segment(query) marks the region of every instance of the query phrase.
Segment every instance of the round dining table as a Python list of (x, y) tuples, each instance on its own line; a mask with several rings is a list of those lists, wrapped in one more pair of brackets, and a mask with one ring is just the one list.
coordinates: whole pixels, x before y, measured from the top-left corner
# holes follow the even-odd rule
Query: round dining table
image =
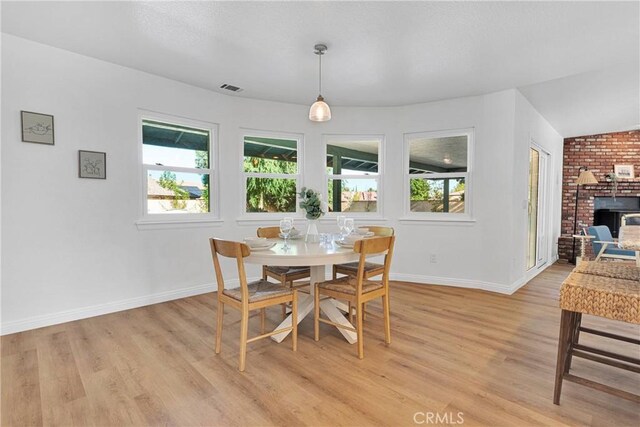
[[(245, 262), (257, 264), (276, 266), (310, 266), (310, 294), (298, 293), (298, 323), (313, 311), (314, 303), (314, 283), (326, 280), (325, 271), (325, 266), (335, 264), (358, 261), (360, 256), (350, 248), (342, 247), (335, 242), (327, 243), (306, 243), (303, 238), (296, 240), (289, 240), (286, 248), (282, 239), (270, 239), (276, 245), (268, 249), (252, 250), (249, 256), (245, 258)], [(353, 327), (338, 307), (340, 307), (346, 311), (346, 305), (333, 299), (324, 299), (320, 301), (320, 310), (333, 322), (347, 326)], [(357, 342), (356, 333), (342, 328), (337, 328), (350, 344)], [(289, 315), (276, 329), (291, 327), (292, 315)], [(270, 337), (279, 343), (290, 333), (287, 331)]]

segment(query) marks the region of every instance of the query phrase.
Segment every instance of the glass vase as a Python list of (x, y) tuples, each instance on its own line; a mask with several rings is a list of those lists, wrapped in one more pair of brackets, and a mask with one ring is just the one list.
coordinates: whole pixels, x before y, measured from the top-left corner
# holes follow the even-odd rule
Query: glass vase
[(317, 219), (309, 219), (308, 222), (307, 230), (305, 238), (305, 242), (310, 243), (318, 243), (319, 241), (319, 234), (317, 226)]

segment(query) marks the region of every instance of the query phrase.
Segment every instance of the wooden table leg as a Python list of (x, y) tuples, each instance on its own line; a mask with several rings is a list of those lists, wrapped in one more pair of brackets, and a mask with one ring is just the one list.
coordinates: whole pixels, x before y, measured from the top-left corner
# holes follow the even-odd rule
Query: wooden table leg
[[(299, 293), (298, 296), (298, 317), (297, 321), (298, 325), (312, 310), (314, 305), (313, 297), (305, 294)], [(291, 327), (292, 323), (293, 313), (292, 313), (283, 320), (274, 330), (280, 329), (287, 328)], [(282, 342), (291, 331), (287, 331), (271, 336), (271, 339), (279, 343)]]
[[(298, 324), (313, 310), (314, 304), (314, 296), (315, 288), (312, 283), (320, 282), (325, 280), (325, 265), (310, 267), (311, 273), (310, 282), (313, 286), (310, 286), (310, 295), (299, 294), (298, 305)], [(343, 324), (347, 326), (353, 327), (352, 325), (338, 309), (335, 304), (335, 301), (331, 299), (321, 301), (320, 306), (325, 315), (333, 322)], [(349, 343), (354, 344), (357, 340), (356, 333), (342, 328), (337, 328)], [(292, 315), (290, 315), (274, 329), (278, 329), (290, 327), (292, 323)], [(277, 342), (282, 342), (286, 336), (291, 332), (287, 331), (270, 337)]]

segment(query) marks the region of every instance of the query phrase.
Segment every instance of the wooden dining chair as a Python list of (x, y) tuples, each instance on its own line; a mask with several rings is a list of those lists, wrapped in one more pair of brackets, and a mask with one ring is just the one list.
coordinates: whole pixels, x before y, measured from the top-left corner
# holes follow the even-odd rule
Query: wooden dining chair
[[(332, 269), (333, 271), (333, 280), (337, 279), (338, 274), (353, 276), (357, 274), (359, 266), (359, 262), (350, 262), (352, 263), (334, 264)], [(377, 263), (367, 262), (365, 265), (365, 274), (364, 278), (367, 279), (383, 274), (384, 269), (384, 265)], [(386, 237), (394, 235), (394, 230), (392, 227), (378, 226), (362, 226), (361, 228), (366, 228), (376, 236)], [(350, 320), (354, 319), (352, 309), (349, 305), (348, 312)], [(366, 319), (366, 309), (363, 312), (363, 319)]]
[[(272, 266), (262, 265), (262, 278), (266, 281), (270, 277), (280, 282), (283, 286), (287, 286), (293, 288), (307, 285), (307, 282), (299, 283), (294, 283), (298, 280), (310, 278), (310, 270), (309, 266), (288, 267), (289, 266)], [(280, 233), (279, 227), (259, 227), (257, 230), (257, 236), (264, 238), (278, 238)], [(286, 303), (282, 307), (282, 314), (283, 320), (286, 316)]]
[[(215, 353), (220, 353), (225, 303), (241, 312), (240, 343), (239, 370), (244, 372), (246, 359), (246, 348), (248, 343), (284, 332), (292, 331), (292, 345), (293, 351), (297, 351), (297, 322), (292, 322), (292, 326), (265, 333), (265, 308), (274, 305), (291, 303), (293, 318), (297, 319), (297, 291), (293, 289), (261, 279), (255, 282), (247, 283), (244, 265), (244, 258), (250, 255), (250, 248), (242, 243), (211, 238), (210, 243), (212, 255), (218, 286), (217, 301), (218, 299)], [(236, 259), (240, 288), (225, 289), (223, 276), (218, 256)], [(261, 324), (261, 335), (248, 339), (248, 328), (249, 312), (253, 310), (260, 310)]]
[[(389, 273), (395, 240), (395, 236), (388, 236), (359, 240), (354, 243), (354, 252), (360, 253), (359, 266), (355, 276), (347, 276), (332, 280), (315, 283), (314, 330), (315, 341), (319, 341), (319, 323), (321, 322), (356, 332), (357, 336), (357, 352), (360, 359), (364, 358), (363, 335), (363, 318), (364, 304), (376, 298), (382, 298), (383, 316), (385, 335), (385, 341), (387, 345), (391, 343), (390, 330), (389, 284)], [(320, 295), (348, 301), (350, 306), (355, 306), (356, 324), (355, 328), (333, 322), (320, 317)], [(370, 255), (384, 253), (383, 273), (380, 281), (365, 280), (366, 257)]]
[[(337, 274), (356, 276), (359, 266), (359, 262), (350, 262), (352, 263), (337, 264), (333, 265), (333, 280), (337, 279)], [(382, 274), (384, 270), (384, 265), (376, 263), (367, 262), (365, 265), (365, 280)], [(394, 236), (394, 230), (392, 227), (378, 226), (362, 226), (361, 228), (368, 228), (370, 232), (373, 232), (375, 236), (385, 237), (390, 236)]]

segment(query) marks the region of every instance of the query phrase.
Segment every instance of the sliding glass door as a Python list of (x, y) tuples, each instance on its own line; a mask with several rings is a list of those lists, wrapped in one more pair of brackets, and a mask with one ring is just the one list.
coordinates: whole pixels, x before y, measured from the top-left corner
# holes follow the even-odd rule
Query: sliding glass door
[(548, 262), (548, 229), (546, 221), (548, 217), (547, 212), (547, 167), (549, 159), (549, 154), (533, 144), (530, 149), (529, 170), (528, 213), (528, 227), (527, 270), (540, 267)]

